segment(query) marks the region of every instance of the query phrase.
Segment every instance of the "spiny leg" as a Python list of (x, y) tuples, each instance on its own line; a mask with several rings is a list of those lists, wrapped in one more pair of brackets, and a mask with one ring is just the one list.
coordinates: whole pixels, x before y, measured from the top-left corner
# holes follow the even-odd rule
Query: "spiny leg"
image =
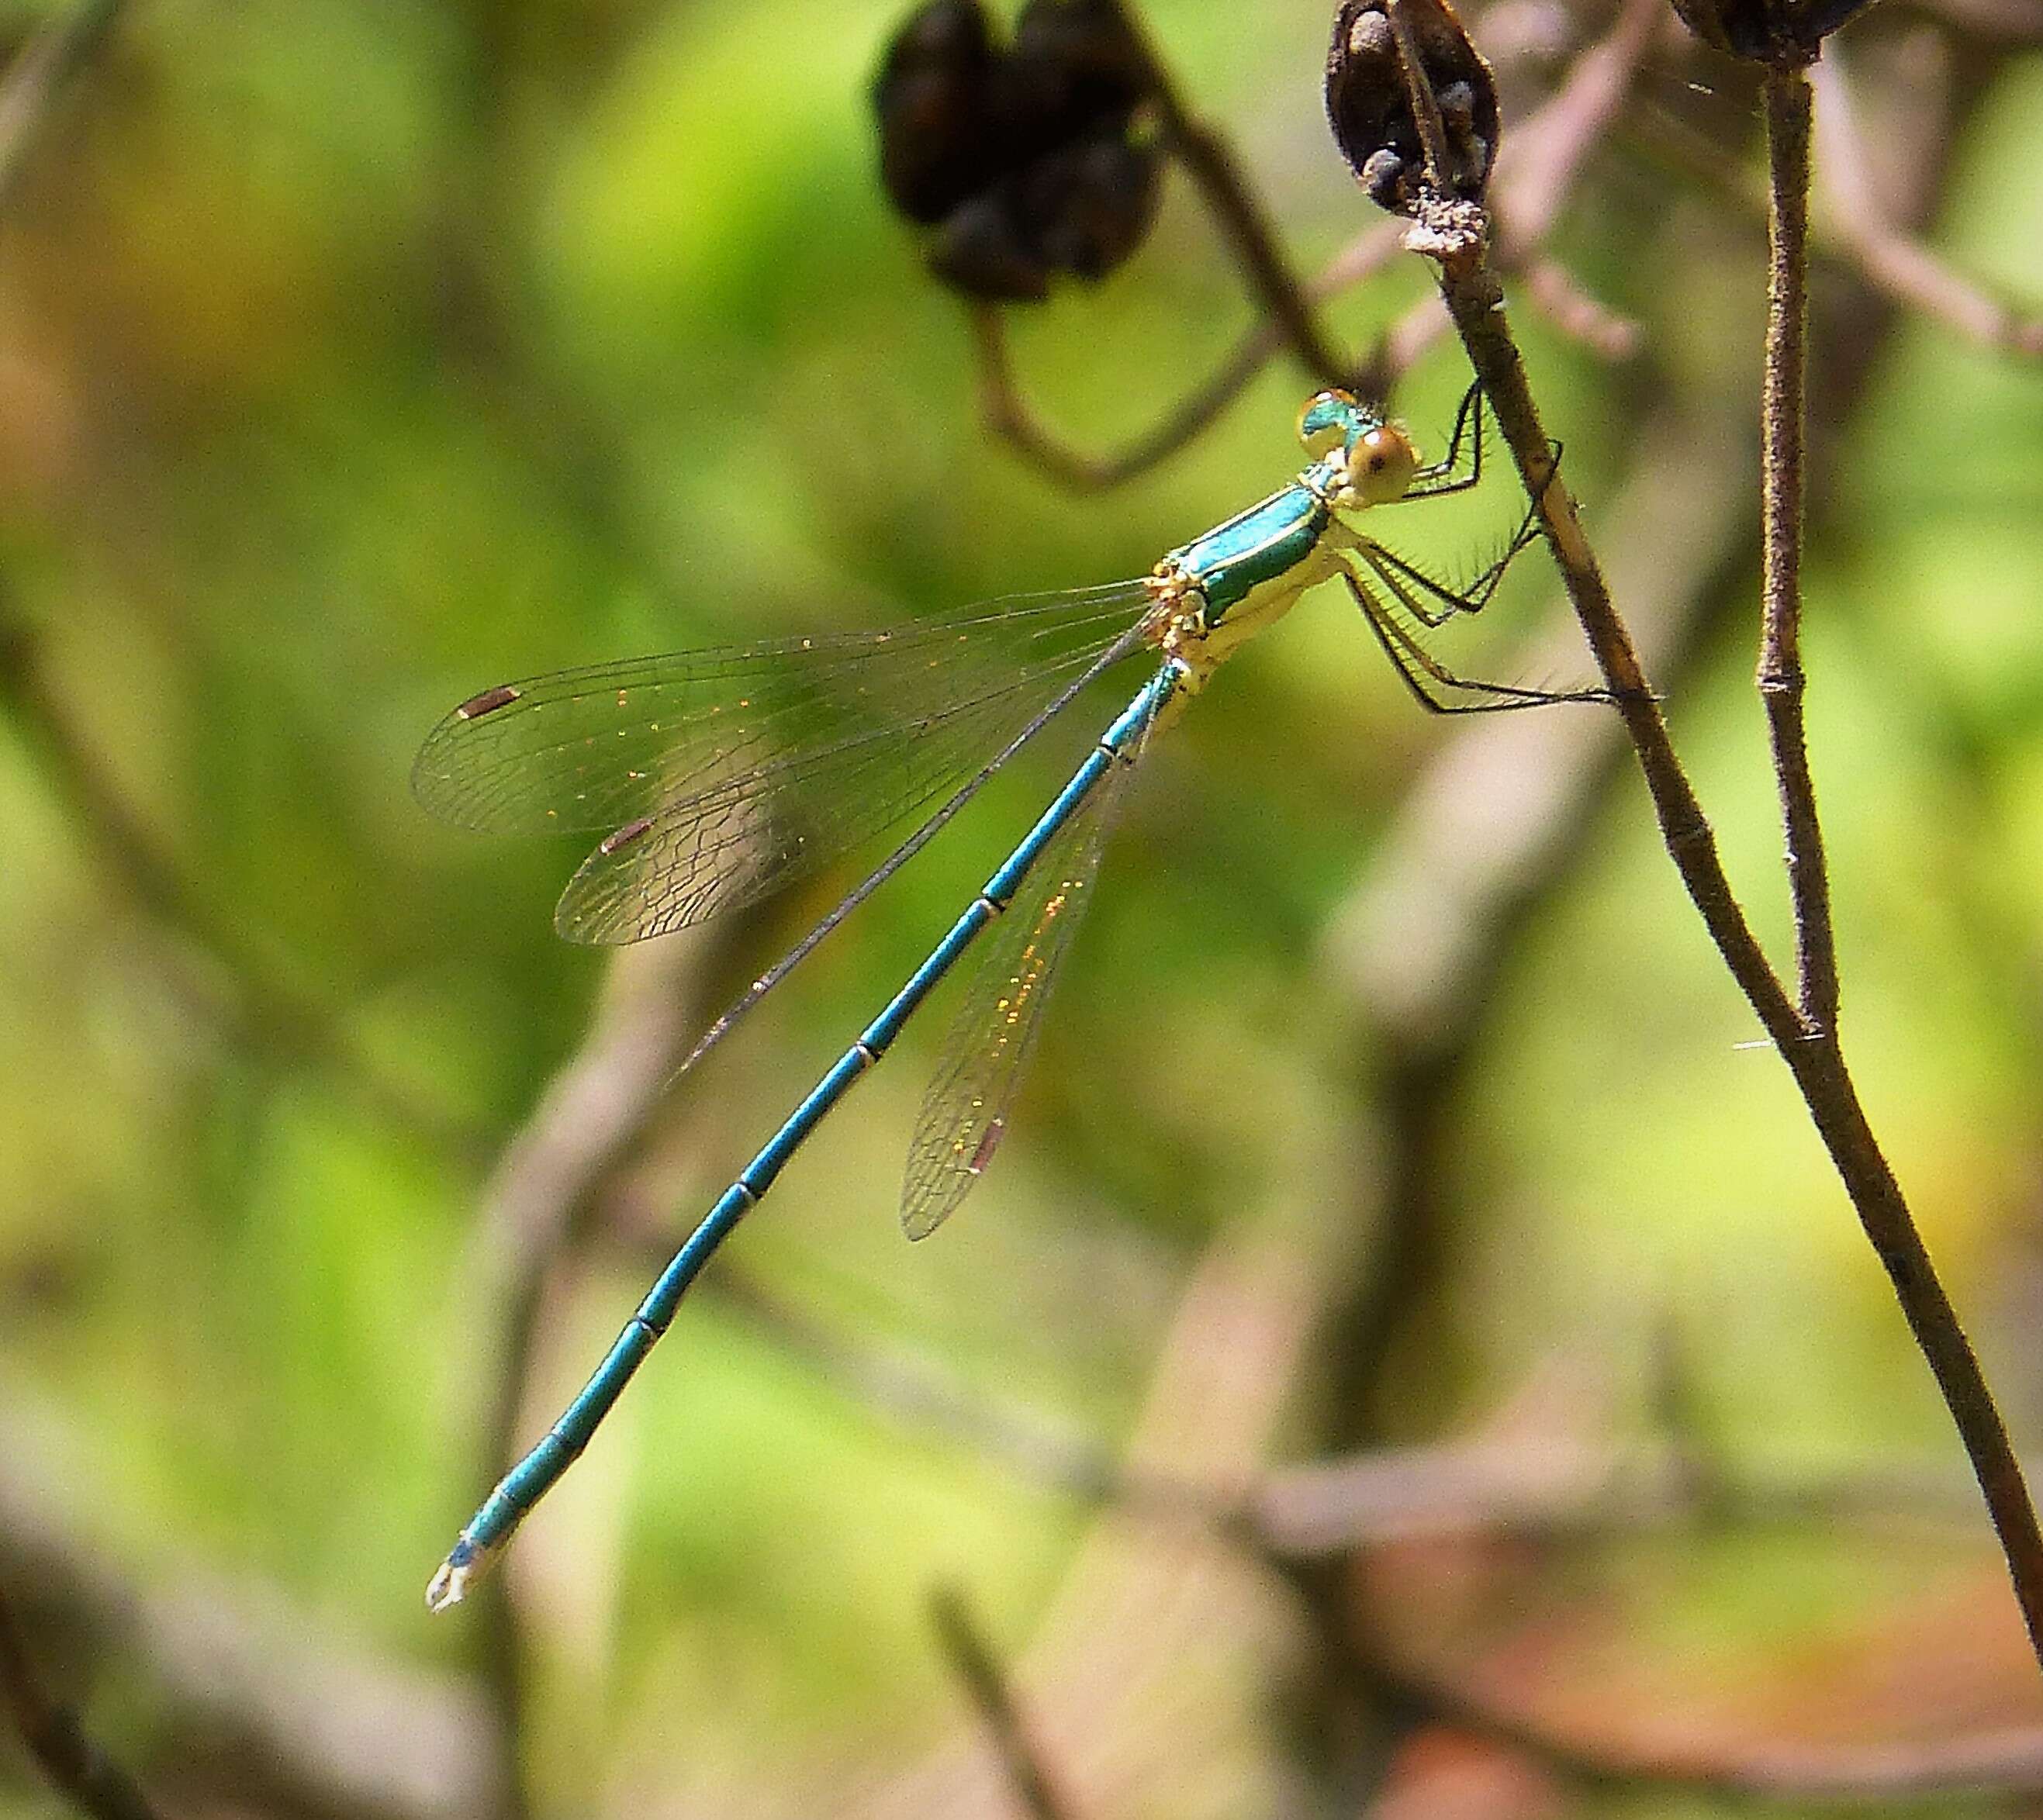
[(1373, 539), (1359, 539), (1355, 553), (1391, 587), (1416, 619), (1428, 628), (1437, 628), (1452, 616), (1478, 614), (1489, 602), (1512, 561), (1536, 539), (1537, 534), (1530, 514), (1501, 554), (1484, 569), (1464, 590), (1449, 587)]
[[(1478, 613), (1493, 595), (1511, 564), (1538, 536), (1538, 503), (1533, 501), (1503, 552), (1462, 589), (1450, 588), (1374, 539), (1363, 539), (1359, 548), (1420, 623), (1435, 629), (1452, 615)], [(1547, 485), (1558, 471), (1563, 445), (1555, 442)], [(1480, 470), (1480, 418), (1478, 415), (1476, 458), (1470, 483)], [(1427, 607), (1410, 591), (1414, 588), (1439, 603), (1437, 609)], [(1403, 587), (1383, 571), (1388, 568), (1410, 587)]]
[[(1473, 381), (1463, 395), (1446, 454), (1439, 462), (1418, 470), (1403, 498), (1409, 500), (1436, 497), (1471, 489), (1479, 483), (1481, 473), (1483, 433), (1482, 395), (1480, 380)], [(1465, 474), (1457, 473), (1465, 435), (1470, 443), (1470, 465)]]
[[(1439, 661), (1373, 592), (1366, 580), (1350, 569), (1343, 569), (1343, 578), (1405, 686), (1427, 711), (1443, 715), (1500, 711), (1562, 702), (1601, 703), (1612, 699), (1604, 689), (1550, 691), (1460, 676)], [(1401, 604), (1410, 608), (1409, 598), (1390, 576), (1378, 573), (1378, 578)], [(1457, 702), (1435, 689), (1455, 690), (1480, 699)]]

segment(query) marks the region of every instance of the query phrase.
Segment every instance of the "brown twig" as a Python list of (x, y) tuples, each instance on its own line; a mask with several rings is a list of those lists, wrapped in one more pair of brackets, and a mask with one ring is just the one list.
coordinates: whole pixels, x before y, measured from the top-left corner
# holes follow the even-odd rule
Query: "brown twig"
[(107, 38), (123, 10), (124, 0), (80, 0), (71, 10), (52, 17), (35, 31), (0, 80), (0, 200), (10, 194), (56, 96)]
[[(1899, 1185), (1869, 1126), (1834, 1037), (1818, 1040), (1771, 967), (1732, 891), (1706, 816), (1673, 748), (1659, 707), (1555, 463), (1504, 313), (1502, 289), (1487, 253), (1488, 220), (1478, 206), (1433, 201), (1420, 210), (1407, 243), (1437, 262), (1443, 297), (1511, 449), (1573, 605), (1635, 749), (1669, 854), (1713, 941), (1791, 1072), (1950, 1412), (1985, 1498), (2038, 1659), (2043, 1661), (2043, 1538), (2018, 1462), (1980, 1366), (1938, 1277)], [(1408, 63), (1406, 82), (1423, 87), (1424, 76)]]
[(1095, 455), (1073, 448), (1043, 424), (1031, 410), (1016, 382), (1001, 308), (995, 305), (974, 303), (968, 313), (977, 356), (979, 409), (987, 427), (1060, 485), (1077, 493), (1108, 490), (1155, 468), (1209, 427), (1283, 345), (1281, 334), (1268, 321), (1259, 321), (1209, 378), (1148, 430), (1118, 450)]
[(0, 1695), (26, 1748), (54, 1789), (91, 1820), (158, 1820), (156, 1810), (134, 1780), (86, 1733), (76, 1715), (47, 1693), (36, 1672), (23, 1631), (5, 1588), (0, 1588)]
[(1769, 69), (1763, 84), (1770, 190), (1769, 286), (1761, 419), (1762, 630), (1756, 681), (1765, 711), (1783, 822), (1796, 947), (1797, 1002), (1808, 1040), (1833, 1039), (1838, 1020), (1839, 987), (1827, 872), (1804, 726), (1805, 678), (1800, 653), (1800, 574), (1805, 480), (1807, 238), (1811, 98), (1807, 74), (1800, 67)]
[(1815, 90), (1815, 135), (1823, 152), (1822, 167), (1830, 250), (1842, 251), (1870, 282), (1903, 303), (1988, 347), (2013, 354), (2043, 359), (2043, 314), (2023, 312), (1951, 269), (1915, 238), (1899, 230), (1887, 219), (1873, 192), (1869, 163), (1848, 82), (1833, 53), (1807, 72)]
[(370, 1059), (333, 1006), (305, 987), (270, 955), (243, 921), (228, 913), (186, 864), (148, 827), (79, 733), (50, 680), (36, 635), (12, 621), (0, 623), (0, 707), (8, 711), (68, 814), (70, 826), (90, 843), (97, 861), (142, 914), (196, 949), (210, 966), (184, 969), (184, 984), (240, 1041), (293, 1066), (309, 1066), (333, 1079), (384, 1122), (452, 1155), (473, 1162), (480, 1156), (480, 1139), (466, 1125), (390, 1078)]
[(930, 1616), (939, 1646), (991, 1740), (1018, 1807), (1032, 1820), (1071, 1820), (1078, 1810), (1063, 1796), (1013, 1693), (1005, 1671), (978, 1625), (966, 1596), (960, 1587), (947, 1585), (934, 1588), (930, 1598)]

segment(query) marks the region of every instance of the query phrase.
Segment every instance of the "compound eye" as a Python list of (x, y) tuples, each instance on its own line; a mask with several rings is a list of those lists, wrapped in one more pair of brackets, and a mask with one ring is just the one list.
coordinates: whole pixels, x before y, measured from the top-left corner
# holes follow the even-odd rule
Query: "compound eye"
[(1317, 460), (1332, 454), (1343, 446), (1352, 427), (1355, 407), (1354, 398), (1346, 393), (1328, 389), (1316, 394), (1301, 411), (1297, 425), (1299, 439), (1308, 454)]
[(1417, 470), (1416, 455), (1409, 440), (1400, 429), (1388, 425), (1374, 427), (1358, 439), (1347, 452), (1347, 487), (1363, 504), (1388, 503), (1402, 497), (1408, 490)]

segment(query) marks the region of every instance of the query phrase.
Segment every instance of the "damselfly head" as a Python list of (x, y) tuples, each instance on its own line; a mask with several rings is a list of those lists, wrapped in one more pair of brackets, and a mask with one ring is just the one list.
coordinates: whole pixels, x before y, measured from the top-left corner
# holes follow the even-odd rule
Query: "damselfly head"
[(1342, 503), (1366, 506), (1389, 503), (1405, 496), (1419, 468), (1416, 454), (1407, 435), (1397, 427), (1378, 423), (1348, 444), (1345, 457), (1346, 477)]
[(1343, 390), (1329, 389), (1317, 393), (1301, 411), (1297, 427), (1301, 444), (1315, 459), (1336, 463), (1340, 477), (1340, 504), (1358, 507), (1386, 503), (1404, 496), (1418, 469), (1416, 454), (1404, 431), (1385, 423), (1378, 412)]

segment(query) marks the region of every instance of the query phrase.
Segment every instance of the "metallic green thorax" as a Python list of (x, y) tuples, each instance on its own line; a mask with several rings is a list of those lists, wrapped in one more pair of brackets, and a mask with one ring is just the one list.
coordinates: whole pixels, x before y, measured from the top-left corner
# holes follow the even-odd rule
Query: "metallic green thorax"
[(1284, 576), (1308, 558), (1317, 548), (1332, 516), (1325, 500), (1301, 479), (1173, 552), (1167, 559), (1204, 597), (1207, 623), (1216, 625), (1256, 587)]
[(1255, 589), (1290, 576), (1319, 550), (1332, 519), (1330, 504), (1343, 484), (1346, 452), (1363, 437), (1382, 426), (1382, 418), (1355, 400), (1338, 394), (1323, 393), (1313, 400), (1299, 419), (1299, 434), (1310, 452), (1321, 457), (1289, 485), (1167, 556), (1162, 566), (1177, 572), (1204, 597), (1205, 623), (1214, 626)]

